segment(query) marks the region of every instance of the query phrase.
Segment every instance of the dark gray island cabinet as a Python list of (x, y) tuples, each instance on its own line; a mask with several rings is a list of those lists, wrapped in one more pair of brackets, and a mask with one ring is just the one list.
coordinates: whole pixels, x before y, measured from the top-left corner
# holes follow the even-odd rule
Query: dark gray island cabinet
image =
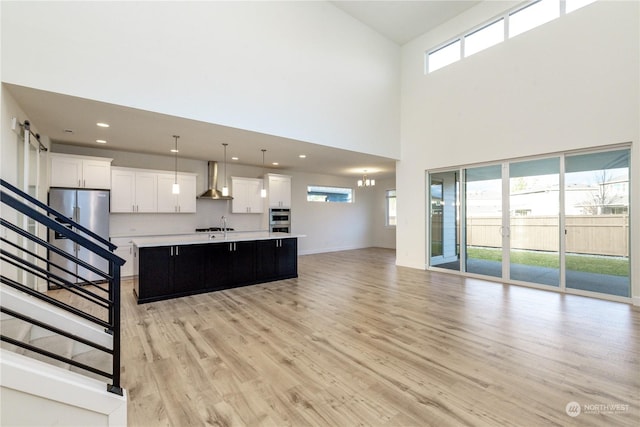
[(284, 237), (282, 238), (266, 238), (255, 240), (231, 240), (183, 243), (167, 245), (156, 245), (134, 244), (134, 292), (139, 304), (184, 296), (297, 277), (297, 237)]

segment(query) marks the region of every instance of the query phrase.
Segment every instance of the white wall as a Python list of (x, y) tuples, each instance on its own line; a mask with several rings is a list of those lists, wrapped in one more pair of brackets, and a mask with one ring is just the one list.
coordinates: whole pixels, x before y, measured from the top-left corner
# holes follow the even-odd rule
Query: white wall
[(297, 173), (292, 180), (292, 228), (295, 233), (302, 233), (308, 236), (299, 241), (299, 253), (304, 254), (361, 248), (373, 246), (373, 222), (372, 207), (375, 201), (374, 193), (361, 189), (354, 188), (353, 203), (310, 202), (306, 200), (307, 185), (346, 187), (355, 188), (355, 181), (348, 178), (316, 174)]
[[(384, 228), (384, 189), (394, 188), (395, 179), (380, 180), (373, 189), (356, 189), (353, 204), (315, 203), (306, 201), (307, 185), (355, 187), (355, 179), (319, 174), (310, 174), (292, 171), (285, 171), (267, 168), (265, 172), (278, 173), (292, 176), (292, 232), (308, 236), (299, 240), (299, 253), (306, 254), (360, 248), (372, 246), (393, 248), (395, 243), (395, 229)], [(229, 226), (237, 230), (245, 231), (262, 229), (266, 214), (231, 214), (231, 202), (224, 201), (198, 200), (196, 214), (110, 214), (110, 233), (112, 237), (123, 236), (180, 233), (193, 233), (195, 228), (219, 226), (221, 215), (227, 216)], [(162, 170), (173, 170), (173, 156), (161, 156), (58, 144), (54, 144), (51, 151), (58, 152), (112, 158), (112, 166), (131, 167)], [(178, 171), (197, 173), (197, 194), (203, 193), (207, 185), (207, 161), (179, 158)], [(263, 168), (235, 164), (227, 162), (227, 175), (257, 178), (263, 175)], [(222, 182), (222, 159), (210, 159), (219, 161), (219, 189)]]
[(2, 81), (24, 86), (305, 141), (394, 158), (399, 158), (400, 48), (328, 2), (217, 2), (2, 2)]
[(20, 155), (19, 151), (23, 149), (23, 139), (21, 135), (21, 128), (17, 125), (15, 131), (11, 129), (11, 121), (14, 116), (19, 124), (29, 119), (24, 112), (18, 105), (15, 100), (3, 85), (0, 89), (1, 97), (0, 95), (1, 111), (0, 116), (2, 121), (0, 128), (0, 147), (2, 155), (0, 158), (0, 172), (3, 179), (16, 186), (20, 185), (20, 180), (19, 176), (22, 172), (22, 167), (18, 163)]
[(371, 215), (373, 215), (371, 231), (373, 240), (372, 245), (376, 247), (396, 249), (396, 226), (386, 226), (386, 190), (395, 190), (395, 177), (388, 179), (376, 179), (376, 187), (361, 190), (373, 192), (372, 197)]
[[(498, 2), (485, 2), (403, 47), (402, 58), (402, 155), (397, 167), (398, 205), (399, 212), (397, 264), (424, 269), (426, 259), (425, 170), (626, 142), (632, 142), (632, 213), (640, 210), (640, 177), (637, 165), (640, 161), (639, 135), (640, 131), (639, 3), (600, 1), (427, 75), (423, 73), (425, 51), (496, 15), (505, 4)], [(640, 267), (636, 261), (633, 266), (634, 296), (640, 297)], [(632, 253), (640, 253), (640, 245), (637, 232), (632, 238)], [(640, 229), (639, 215), (632, 216), (632, 228)]]
[[(38, 3), (2, 2), (2, 81), (30, 87), (331, 146), (390, 157), (399, 158), (400, 48), (327, 2), (268, 2), (108, 2), (44, 2)], [(293, 231), (310, 235), (299, 246), (307, 253), (376, 245), (389, 246), (394, 239), (387, 229), (376, 233), (370, 229), (368, 196), (358, 196), (356, 204), (346, 207), (322, 207), (322, 215), (301, 202), (307, 183), (294, 174), (294, 186)], [(187, 232), (199, 227), (218, 225), (220, 216), (229, 212), (226, 202), (197, 201), (198, 214), (112, 215), (111, 232), (123, 235), (129, 233)], [(171, 157), (111, 153), (105, 150), (104, 157), (114, 157), (114, 165), (173, 170)], [(198, 173), (198, 192), (206, 186), (206, 161), (179, 160), (179, 170)], [(262, 222), (254, 215), (230, 215), (230, 226), (239, 229), (256, 229)], [(312, 184), (353, 185), (351, 180), (319, 175)], [(259, 176), (262, 171), (229, 168), (228, 175)], [(83, 150), (59, 146), (54, 150), (82, 154)], [(316, 230), (331, 230), (316, 236)]]

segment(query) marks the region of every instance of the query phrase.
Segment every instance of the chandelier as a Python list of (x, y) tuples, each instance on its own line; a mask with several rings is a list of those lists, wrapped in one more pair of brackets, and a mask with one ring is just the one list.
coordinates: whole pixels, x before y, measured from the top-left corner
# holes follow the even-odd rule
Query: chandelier
[(369, 179), (366, 173), (368, 171), (364, 170), (364, 175), (363, 173), (362, 179), (357, 180), (357, 186), (360, 187), (370, 187), (375, 186), (375, 179)]

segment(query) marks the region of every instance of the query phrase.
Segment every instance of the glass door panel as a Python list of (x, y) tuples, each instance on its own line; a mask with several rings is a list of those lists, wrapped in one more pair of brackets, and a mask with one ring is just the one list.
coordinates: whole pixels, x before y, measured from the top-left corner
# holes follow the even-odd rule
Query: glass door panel
[(437, 173), (433, 173), (429, 175), (430, 222), (429, 226), (430, 234), (430, 266), (460, 271), (459, 251), (460, 245), (459, 206), (459, 174), (456, 170)]
[(570, 156), (565, 157), (565, 194), (566, 274), (566, 287), (576, 289), (626, 297), (630, 297), (629, 262), (629, 168), (630, 149)]
[(502, 213), (502, 165), (494, 165), (482, 167), (465, 169), (465, 226), (466, 232), (465, 255), (465, 271), (489, 276), (502, 277), (502, 236), (503, 232)]
[(559, 226), (560, 203), (559, 184), (560, 158), (553, 158), (511, 163), (509, 165), (509, 210), (509, 232), (510, 238), (509, 267), (510, 279), (555, 286), (559, 286), (560, 280)]
[(443, 256), (443, 250), (442, 246), (443, 242), (443, 209), (444, 205), (443, 194), (443, 184), (442, 180), (432, 178), (430, 187), (431, 195), (431, 257)]

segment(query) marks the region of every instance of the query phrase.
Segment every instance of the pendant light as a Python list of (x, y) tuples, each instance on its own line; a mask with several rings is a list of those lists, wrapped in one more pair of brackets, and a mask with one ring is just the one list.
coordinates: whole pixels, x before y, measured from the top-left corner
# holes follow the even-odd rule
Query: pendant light
[(228, 143), (222, 143), (222, 144), (224, 148), (224, 185), (222, 189), (222, 196), (227, 197), (229, 196), (229, 189), (227, 183), (227, 177), (226, 166), (227, 162), (226, 157)]
[(173, 136), (175, 140), (175, 145), (174, 150), (171, 150), (174, 152), (175, 166), (175, 178), (174, 183), (172, 186), (172, 194), (176, 194), (176, 195), (180, 193), (180, 188), (177, 179), (177, 172), (178, 174), (177, 165), (178, 145), (178, 140), (179, 136), (177, 135), (173, 135)]
[(369, 179), (366, 173), (368, 171), (364, 170), (364, 173), (362, 179), (357, 180), (357, 186), (360, 187), (366, 187), (375, 186), (375, 180), (373, 179)]
[(262, 153), (262, 165), (263, 173), (262, 188), (260, 194), (261, 198), (266, 198), (267, 196), (267, 191), (264, 186), (264, 171), (265, 159), (265, 155), (266, 149), (261, 149)]

